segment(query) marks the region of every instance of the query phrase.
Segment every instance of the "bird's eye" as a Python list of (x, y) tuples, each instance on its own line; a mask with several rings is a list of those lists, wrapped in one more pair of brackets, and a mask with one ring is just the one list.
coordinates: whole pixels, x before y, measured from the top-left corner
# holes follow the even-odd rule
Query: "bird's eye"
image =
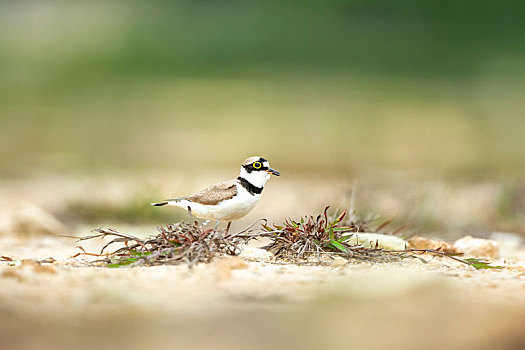
[(262, 165), (260, 162), (254, 162), (253, 164), (253, 168), (255, 169), (259, 169), (263, 166)]

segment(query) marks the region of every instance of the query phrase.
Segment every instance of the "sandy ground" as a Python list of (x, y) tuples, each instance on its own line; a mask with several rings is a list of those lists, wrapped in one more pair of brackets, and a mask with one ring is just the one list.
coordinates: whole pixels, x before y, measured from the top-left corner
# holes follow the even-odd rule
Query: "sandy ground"
[[(75, 240), (47, 233), (34, 233), (46, 219), (45, 213), (61, 212), (71, 197), (84, 201), (110, 198), (116, 202), (125, 201), (136, 181), (94, 181), (87, 179), (52, 179), (43, 181), (12, 183), (2, 188), (0, 224), (0, 254), (15, 261), (0, 261), (0, 349), (112, 349), (116, 348), (265, 349), (325, 348), (346, 349), (521, 349), (525, 348), (525, 252), (522, 247), (494, 263), (505, 266), (502, 270), (476, 270), (448, 259), (434, 258), (427, 265), (415, 259), (389, 263), (344, 263), (338, 260), (329, 266), (295, 266), (231, 257), (189, 269), (184, 266), (166, 266), (114, 269), (86, 266), (81, 258), (70, 258), (78, 251)], [(270, 189), (252, 215), (234, 225), (232, 229), (241, 229), (258, 217), (280, 220), (284, 217), (316, 212), (331, 200), (344, 198), (348, 184), (335, 182), (323, 186), (314, 179), (291, 183), (272, 181)], [(24, 232), (13, 232), (13, 219), (22, 212), (18, 208), (30, 200), (33, 206), (44, 208), (44, 215), (30, 208), (27, 215), (40, 222), (35, 226), (23, 226)], [(68, 226), (50, 220), (44, 228), (66, 234), (83, 235), (89, 233), (90, 225)], [(121, 231), (135, 234), (154, 234), (154, 223), (145, 225), (116, 225)], [(175, 182), (160, 188), (160, 193), (185, 191)], [(82, 245), (89, 251), (97, 251), (104, 243), (97, 240)], [(203, 178), (186, 186), (198, 188), (211, 179)], [(29, 260), (41, 260), (52, 257), (55, 262), (38, 264)], [(385, 200), (384, 207), (396, 207), (391, 201)], [(472, 212), (482, 212), (477, 201)], [(153, 183), (164, 183), (156, 178)]]
[[(309, 348), (316, 349), (325, 347), (371, 349), (398, 348), (461, 349), (521, 349), (525, 344), (525, 267), (525, 252), (521, 252), (501, 270), (476, 270), (447, 259), (436, 258), (427, 264), (414, 259), (391, 263), (360, 263), (344, 264), (338, 261), (331, 266), (299, 266), (250, 261), (236, 257), (223, 258), (207, 265), (199, 265), (191, 270), (184, 266), (164, 266), (112, 269), (83, 266), (80, 260), (68, 258), (75, 250), (75, 242), (64, 238), (51, 237), (22, 239), (6, 236), (0, 240), (3, 255), (8, 254), (18, 261), (0, 263), (0, 337), (3, 349), (127, 348), (159, 347), (212, 349), (241, 348)], [(57, 262), (38, 264), (20, 259), (54, 257)]]

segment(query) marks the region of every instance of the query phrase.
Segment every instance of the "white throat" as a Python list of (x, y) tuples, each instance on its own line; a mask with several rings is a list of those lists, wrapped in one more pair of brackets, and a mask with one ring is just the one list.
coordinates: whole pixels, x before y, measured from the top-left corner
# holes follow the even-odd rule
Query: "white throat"
[(240, 171), (239, 176), (245, 179), (250, 183), (256, 187), (261, 188), (263, 188), (266, 183), (271, 176), (268, 172), (264, 171), (253, 171), (249, 173), (243, 168), (245, 167), (241, 167)]

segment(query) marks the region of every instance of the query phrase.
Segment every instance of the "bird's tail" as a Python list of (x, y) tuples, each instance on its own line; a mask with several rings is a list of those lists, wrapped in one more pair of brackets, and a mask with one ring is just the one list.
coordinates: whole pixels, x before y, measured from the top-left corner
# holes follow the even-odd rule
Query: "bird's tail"
[(164, 200), (166, 201), (155, 203), (151, 203), (152, 206), (162, 206), (170, 204), (174, 205), (173, 204), (178, 202), (187, 198), (188, 197), (178, 197), (180, 198), (168, 199)]

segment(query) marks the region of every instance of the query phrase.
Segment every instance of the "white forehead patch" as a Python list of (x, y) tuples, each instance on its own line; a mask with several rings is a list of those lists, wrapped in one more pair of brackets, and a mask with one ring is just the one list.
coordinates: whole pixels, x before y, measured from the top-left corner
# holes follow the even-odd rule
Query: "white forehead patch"
[(252, 163), (260, 159), (262, 157), (257, 156), (253, 156), (249, 158), (244, 161), (242, 165), (247, 165)]

